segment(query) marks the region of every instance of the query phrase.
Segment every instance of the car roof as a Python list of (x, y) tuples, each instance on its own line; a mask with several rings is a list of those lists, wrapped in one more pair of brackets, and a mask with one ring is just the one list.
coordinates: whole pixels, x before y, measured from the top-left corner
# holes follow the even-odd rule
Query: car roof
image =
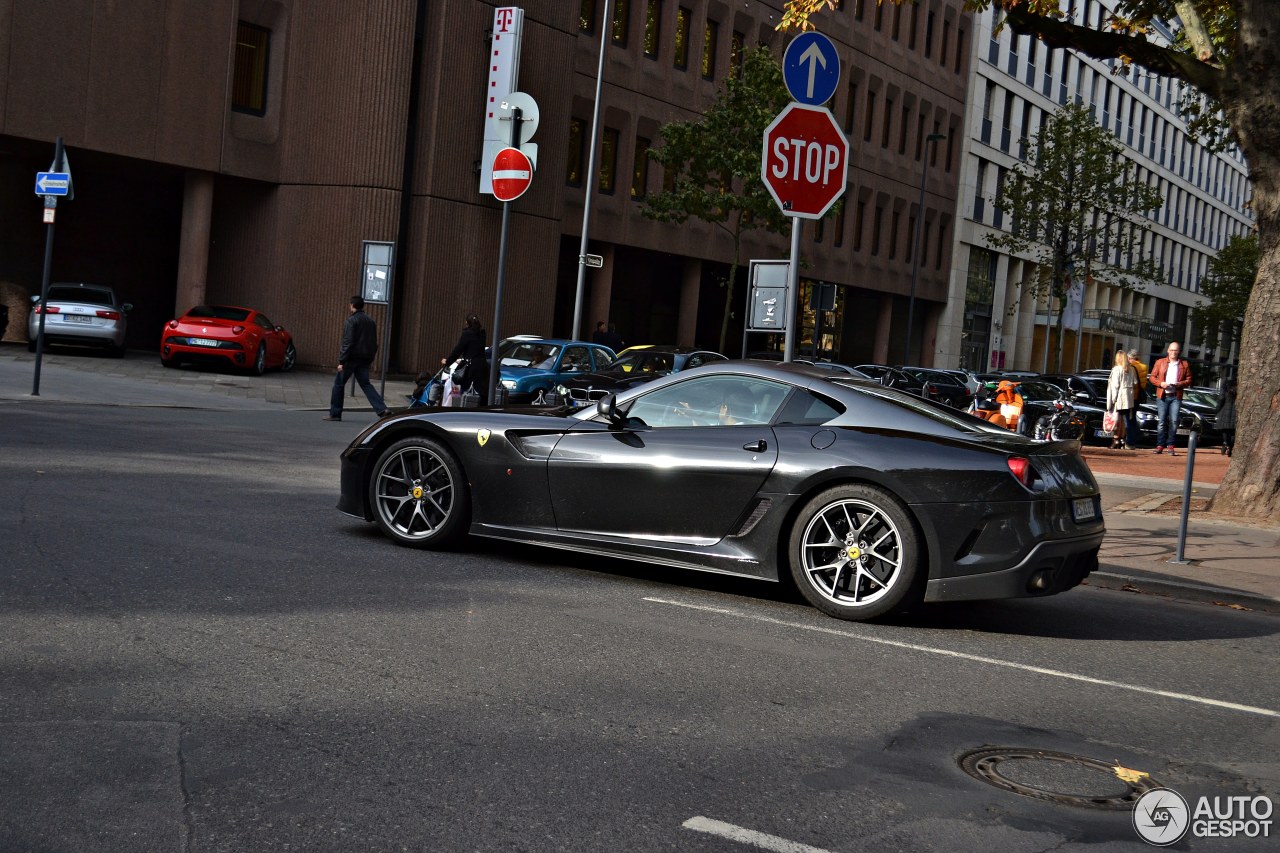
[(646, 344), (627, 347), (621, 352), (637, 351), (636, 354), (647, 353), (690, 354), (704, 352), (719, 355), (712, 350), (700, 347)]
[(564, 339), (535, 337), (522, 337), (520, 338), (507, 338), (502, 342), (518, 341), (520, 343), (535, 343), (548, 344), (560, 346), (579, 345), (608, 349), (602, 345), (585, 341)]

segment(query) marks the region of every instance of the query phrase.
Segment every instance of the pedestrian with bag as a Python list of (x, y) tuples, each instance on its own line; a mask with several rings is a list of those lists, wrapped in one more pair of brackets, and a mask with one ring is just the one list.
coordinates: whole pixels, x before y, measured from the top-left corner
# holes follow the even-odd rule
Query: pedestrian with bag
[(358, 295), (350, 298), (349, 313), (344, 325), (337, 370), (332, 390), (329, 414), (321, 420), (328, 421), (342, 421), (343, 398), (347, 382), (354, 378), (368, 400), (374, 412), (381, 418), (391, 413), (369, 379), (369, 368), (378, 349), (376, 322), (363, 311), (365, 303), (362, 297)]
[(1136, 369), (1130, 365), (1128, 355), (1123, 351), (1118, 351), (1115, 356), (1114, 363), (1108, 378), (1106, 412), (1104, 419), (1104, 429), (1108, 429), (1108, 419), (1112, 436), (1111, 449), (1124, 449), (1126, 445), (1127, 425), (1133, 414), (1138, 379)]
[(485, 358), (485, 331), (477, 315), (473, 313), (466, 316), (464, 328), (455, 346), (449, 355), (440, 361), (443, 366), (461, 359), (462, 363), (454, 369), (452, 378), (453, 384), (463, 394), (473, 386), (478, 393), (481, 404), (487, 404), (489, 400), (488, 387), (489, 366)]
[(1180, 357), (1180, 343), (1175, 341), (1168, 344), (1167, 356), (1156, 361), (1150, 372), (1150, 382), (1156, 390), (1157, 402), (1157, 445), (1153, 453), (1160, 454), (1167, 448), (1171, 456), (1176, 456), (1175, 443), (1183, 391), (1192, 384), (1190, 363)]
[(1137, 349), (1129, 349), (1127, 355), (1128, 363), (1136, 371), (1137, 381), (1134, 396), (1134, 406), (1130, 409), (1126, 429), (1126, 449), (1136, 449), (1136, 444), (1140, 435), (1137, 417), (1137, 407), (1148, 401), (1147, 381), (1148, 377), (1148, 366), (1139, 359)]

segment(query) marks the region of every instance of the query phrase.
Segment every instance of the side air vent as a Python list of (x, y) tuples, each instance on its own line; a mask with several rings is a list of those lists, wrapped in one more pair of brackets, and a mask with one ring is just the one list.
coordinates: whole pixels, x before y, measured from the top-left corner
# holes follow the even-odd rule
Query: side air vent
[(750, 533), (759, 522), (767, 513), (771, 506), (771, 499), (758, 499), (755, 506), (746, 517), (737, 531), (733, 536), (738, 537), (744, 536)]

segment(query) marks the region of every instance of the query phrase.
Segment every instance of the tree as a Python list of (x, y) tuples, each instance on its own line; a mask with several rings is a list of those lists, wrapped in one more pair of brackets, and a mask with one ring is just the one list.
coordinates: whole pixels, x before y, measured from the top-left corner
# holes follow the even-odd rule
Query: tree
[[(1051, 47), (1072, 49), (1099, 60), (1117, 59), (1124, 67), (1132, 64), (1191, 85), (1199, 94), (1183, 101), (1184, 106), (1202, 97), (1193, 115), (1198, 129), (1220, 114), (1229, 138), (1237, 144), (1250, 166), (1254, 194), (1252, 204), (1259, 232), (1259, 271), (1245, 312), (1241, 344), (1236, 453), (1211, 505), (1215, 512), (1280, 521), (1280, 364), (1280, 210), (1280, 62), (1280, 4), (1274, 0), (1121, 0), (1101, 24), (1073, 22), (1061, 9), (1069, 4), (1055, 0), (967, 0), (966, 7), (975, 11), (998, 5), (1014, 33), (1032, 35)], [(831, 0), (787, 0), (780, 28), (809, 28), (811, 15), (835, 5)], [(1171, 44), (1161, 36), (1161, 30), (1176, 32)]]
[[(1013, 166), (1001, 188), (995, 204), (1012, 218), (1013, 230), (987, 236), (991, 245), (1036, 261), (1043, 275), (1031, 288), (1037, 297), (1047, 292), (1065, 306), (1072, 278), (1086, 281), (1092, 276), (1113, 285), (1132, 289), (1158, 279), (1158, 270), (1149, 257), (1143, 257), (1143, 242), (1147, 229), (1145, 213), (1161, 206), (1161, 197), (1155, 188), (1131, 179), (1131, 164), (1119, 156), (1124, 147), (1081, 106), (1068, 105), (1046, 119), (1036, 134), (1026, 142), (1026, 160)], [(1060, 369), (1063, 313), (1058, 311), (1058, 342), (1054, 370)]]
[(1206, 273), (1200, 283), (1200, 293), (1211, 301), (1192, 310), (1194, 325), (1202, 331), (1204, 343), (1215, 347), (1223, 329), (1234, 327), (1244, 315), (1257, 276), (1259, 263), (1259, 241), (1256, 234), (1233, 236), (1214, 258), (1210, 259)]
[(725, 231), (733, 240), (733, 256), (726, 285), (725, 305), (718, 350), (725, 350), (736, 277), (741, 264), (742, 236), (758, 228), (783, 235), (789, 225), (761, 180), (762, 139), (766, 127), (789, 101), (780, 67), (767, 48), (761, 47), (745, 53), (739, 75), (729, 78), (721, 95), (698, 121), (674, 122), (662, 127), (664, 145), (650, 154), (666, 171), (665, 190), (646, 199), (644, 215), (659, 221), (681, 223), (694, 216)]

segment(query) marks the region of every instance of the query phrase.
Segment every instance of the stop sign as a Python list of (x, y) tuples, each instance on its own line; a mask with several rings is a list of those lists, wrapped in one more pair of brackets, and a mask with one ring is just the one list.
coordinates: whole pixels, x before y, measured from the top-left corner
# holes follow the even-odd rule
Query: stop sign
[(508, 147), (502, 149), (495, 155), (492, 172), (492, 183), (493, 195), (497, 200), (505, 202), (513, 201), (525, 192), (531, 184), (533, 168), (528, 156), (518, 149)]
[(786, 215), (810, 219), (821, 218), (846, 189), (849, 142), (828, 109), (792, 102), (777, 116), (764, 132), (761, 176), (770, 193)]

